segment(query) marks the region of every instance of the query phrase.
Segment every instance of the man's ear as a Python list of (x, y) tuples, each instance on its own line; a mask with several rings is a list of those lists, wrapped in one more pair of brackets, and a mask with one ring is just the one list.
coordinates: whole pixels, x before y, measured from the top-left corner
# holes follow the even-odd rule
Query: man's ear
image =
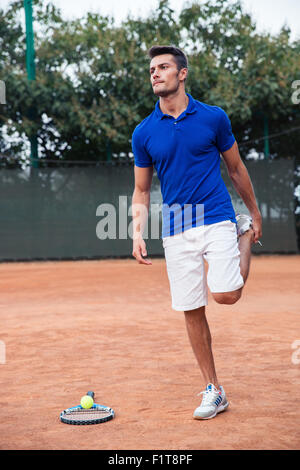
[(186, 79), (188, 75), (188, 69), (186, 68), (182, 68), (179, 73), (179, 79), (182, 80), (186, 80)]

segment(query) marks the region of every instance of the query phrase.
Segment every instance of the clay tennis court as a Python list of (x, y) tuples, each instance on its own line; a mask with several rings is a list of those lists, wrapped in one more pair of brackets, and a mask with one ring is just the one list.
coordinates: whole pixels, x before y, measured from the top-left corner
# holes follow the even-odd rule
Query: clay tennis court
[[(6, 345), (6, 363), (0, 365), (1, 383), (0, 449), (124, 449), (190, 449), (298, 449), (300, 444), (298, 399), (300, 380), (300, 365), (293, 358), (293, 342), (299, 338), (300, 282), (300, 257), (296, 256), (254, 256), (248, 281), (242, 298), (236, 305), (216, 305), (210, 294), (207, 315), (213, 338), (213, 348), (219, 380), (224, 387), (231, 406), (213, 420), (194, 421), (191, 415), (202, 399), (197, 395), (204, 387), (185, 329), (184, 313), (171, 310), (169, 288), (164, 259), (153, 259), (153, 266), (141, 266), (134, 260), (116, 260), (22, 263), (4, 263), (0, 265), (1, 340)], [(59, 416), (61, 410), (78, 404), (80, 399), (89, 390), (95, 390), (96, 402), (113, 407), (116, 415), (114, 420), (93, 426), (72, 426), (60, 423)]]

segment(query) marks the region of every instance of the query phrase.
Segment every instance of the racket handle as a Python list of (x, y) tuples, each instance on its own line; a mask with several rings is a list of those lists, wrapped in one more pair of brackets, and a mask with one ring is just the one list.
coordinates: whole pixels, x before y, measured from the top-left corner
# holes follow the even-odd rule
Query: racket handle
[(93, 391), (89, 391), (88, 390), (87, 395), (92, 397), (94, 400), (94, 392)]

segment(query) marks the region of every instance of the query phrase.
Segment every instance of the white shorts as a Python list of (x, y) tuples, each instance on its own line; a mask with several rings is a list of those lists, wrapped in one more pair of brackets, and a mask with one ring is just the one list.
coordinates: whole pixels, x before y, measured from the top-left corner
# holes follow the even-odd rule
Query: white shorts
[[(235, 291), (243, 286), (244, 282), (240, 272), (240, 252), (238, 246), (236, 224), (227, 220), (213, 224), (194, 227), (176, 235), (163, 238), (163, 244), (172, 300), (172, 309), (179, 311), (189, 311), (208, 304), (207, 285), (212, 293), (219, 293)], [(204, 261), (208, 262), (208, 273), (206, 278)]]

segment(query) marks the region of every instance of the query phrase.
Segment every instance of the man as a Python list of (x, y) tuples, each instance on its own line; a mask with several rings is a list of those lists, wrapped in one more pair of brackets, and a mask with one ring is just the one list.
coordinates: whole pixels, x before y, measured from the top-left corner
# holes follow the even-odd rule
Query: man
[[(215, 301), (221, 304), (233, 304), (239, 300), (249, 273), (252, 243), (257, 243), (262, 234), (261, 215), (257, 205), (251, 181), (239, 154), (238, 146), (232, 133), (230, 120), (221, 108), (197, 101), (184, 91), (188, 72), (187, 58), (181, 50), (172, 46), (153, 46), (148, 52), (150, 59), (150, 78), (154, 94), (160, 98), (153, 112), (135, 128), (132, 138), (132, 144), (135, 161), (135, 186), (132, 203), (133, 207), (145, 207), (146, 211), (141, 211), (133, 216), (133, 255), (140, 264), (151, 265), (142, 235), (147, 219), (150, 202), (150, 191), (154, 166), (160, 180), (163, 199), (163, 230), (162, 234), (173, 309), (184, 312), (188, 335), (196, 358), (206, 384), (201, 405), (195, 411), (193, 416), (197, 419), (209, 419), (229, 407), (225, 392), (217, 377), (211, 345), (211, 336), (205, 313), (207, 302), (207, 285)], [(249, 211), (250, 215), (235, 216), (230, 196), (220, 174), (220, 153), (223, 158), (234, 186)], [(167, 208), (191, 208), (187, 215), (175, 209), (173, 225), (170, 221), (170, 212)], [(207, 284), (204, 267), (204, 260), (208, 262)]]

